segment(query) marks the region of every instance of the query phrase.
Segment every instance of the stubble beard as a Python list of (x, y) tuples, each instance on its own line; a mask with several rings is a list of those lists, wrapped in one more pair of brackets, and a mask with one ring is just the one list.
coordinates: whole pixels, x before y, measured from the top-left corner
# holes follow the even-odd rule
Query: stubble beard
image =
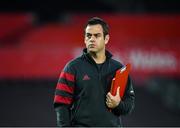
[(103, 49), (106, 49), (104, 48), (99, 49), (95, 48), (87, 48), (87, 52), (94, 56), (95, 56), (99, 53), (103, 51)]

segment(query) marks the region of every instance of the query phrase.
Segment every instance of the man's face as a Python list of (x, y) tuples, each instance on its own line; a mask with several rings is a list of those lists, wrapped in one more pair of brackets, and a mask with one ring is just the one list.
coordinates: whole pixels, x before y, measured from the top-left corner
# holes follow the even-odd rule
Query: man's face
[(96, 52), (96, 53), (101, 51), (104, 50), (105, 50), (105, 44), (107, 44), (109, 39), (109, 35), (107, 35), (104, 39), (103, 29), (101, 25), (99, 24), (95, 25), (88, 25), (85, 30), (85, 40), (86, 48), (87, 48), (89, 52)]

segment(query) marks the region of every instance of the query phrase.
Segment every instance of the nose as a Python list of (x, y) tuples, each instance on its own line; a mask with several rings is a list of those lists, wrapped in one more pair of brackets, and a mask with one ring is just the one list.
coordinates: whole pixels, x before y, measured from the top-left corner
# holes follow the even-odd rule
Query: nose
[(90, 42), (94, 42), (96, 37), (93, 35), (92, 35), (90, 39)]

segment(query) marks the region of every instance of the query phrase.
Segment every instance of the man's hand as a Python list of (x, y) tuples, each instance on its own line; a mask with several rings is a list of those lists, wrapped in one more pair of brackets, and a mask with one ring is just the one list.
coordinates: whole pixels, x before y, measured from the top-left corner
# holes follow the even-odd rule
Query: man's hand
[(120, 87), (118, 87), (117, 90), (116, 94), (114, 97), (109, 91), (108, 94), (106, 96), (106, 103), (108, 107), (112, 109), (118, 106), (121, 100), (119, 93), (120, 93)]

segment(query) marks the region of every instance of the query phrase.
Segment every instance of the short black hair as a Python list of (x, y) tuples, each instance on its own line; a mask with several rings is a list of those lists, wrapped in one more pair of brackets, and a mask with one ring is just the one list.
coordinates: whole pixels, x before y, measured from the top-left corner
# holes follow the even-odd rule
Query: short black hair
[(102, 19), (98, 17), (94, 17), (90, 19), (89, 19), (85, 26), (84, 31), (85, 34), (85, 31), (88, 25), (95, 25), (100, 24), (102, 26), (103, 30), (104, 37), (105, 39), (105, 36), (109, 34), (109, 27), (107, 23)]

